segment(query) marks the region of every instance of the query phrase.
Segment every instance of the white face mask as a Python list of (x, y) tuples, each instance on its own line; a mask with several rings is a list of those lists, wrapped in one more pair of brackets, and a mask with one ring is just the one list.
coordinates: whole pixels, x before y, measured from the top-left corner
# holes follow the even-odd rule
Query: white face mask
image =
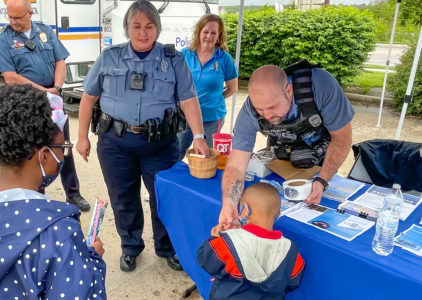
[[(57, 178), (61, 171), (63, 167), (64, 163), (64, 161), (59, 160), (52, 150), (48, 147), (47, 147), (52, 155), (56, 161), (58, 165), (58, 169), (57, 172), (51, 175), (46, 175), (46, 174), (42, 165), (40, 161), (40, 166), (42, 173), (42, 184), (40, 185), (40, 189), (45, 188), (48, 186)], [(40, 151), (39, 153), (39, 162), (40, 160)]]

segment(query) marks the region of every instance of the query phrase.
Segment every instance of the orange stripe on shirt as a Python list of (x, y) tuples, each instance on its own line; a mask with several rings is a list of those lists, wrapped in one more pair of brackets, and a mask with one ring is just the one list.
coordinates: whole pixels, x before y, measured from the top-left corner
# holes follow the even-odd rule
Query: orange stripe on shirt
[(297, 255), (297, 256), (294, 268), (291, 275), (291, 279), (297, 276), (303, 269), (305, 265), (305, 263), (303, 259), (300, 254), (299, 252)]
[(216, 255), (221, 261), (225, 263), (225, 271), (234, 277), (238, 278), (242, 278), (243, 277), (239, 270), (231, 253), (228, 247), (228, 246), (222, 237), (218, 237), (210, 241), (210, 245), (211, 247), (214, 251)]

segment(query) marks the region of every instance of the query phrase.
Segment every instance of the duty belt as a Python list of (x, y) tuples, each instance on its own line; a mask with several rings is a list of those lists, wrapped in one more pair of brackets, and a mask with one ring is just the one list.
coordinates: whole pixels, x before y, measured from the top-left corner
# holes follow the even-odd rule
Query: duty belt
[(147, 126), (142, 125), (138, 126), (132, 125), (120, 120), (115, 119), (107, 114), (103, 112), (101, 113), (103, 114), (102, 118), (105, 119), (109, 118), (110, 119), (112, 123), (111, 126), (117, 128), (115, 127), (123, 128), (125, 131), (130, 132), (136, 134), (141, 134), (145, 136), (148, 136), (148, 131), (146, 127)]
[[(134, 134), (141, 134), (146, 138), (148, 142), (153, 142), (158, 141), (172, 133), (171, 128), (172, 123), (173, 119), (169, 119), (167, 123), (165, 123), (168, 127), (164, 126), (165, 131), (162, 131), (163, 125), (159, 118), (155, 118), (147, 119), (144, 124), (138, 126), (129, 124), (123, 121), (117, 120), (113, 118), (105, 113), (102, 113), (99, 124), (99, 129), (103, 128), (104, 129), (98, 132), (107, 132), (111, 125), (114, 129), (117, 136), (122, 137), (125, 132), (130, 132)], [(102, 127), (101, 124), (106, 124)]]
[(146, 136), (147, 134), (147, 130), (145, 126), (144, 125), (138, 126), (132, 125), (125, 123), (126, 127), (126, 131), (136, 134), (141, 134)]

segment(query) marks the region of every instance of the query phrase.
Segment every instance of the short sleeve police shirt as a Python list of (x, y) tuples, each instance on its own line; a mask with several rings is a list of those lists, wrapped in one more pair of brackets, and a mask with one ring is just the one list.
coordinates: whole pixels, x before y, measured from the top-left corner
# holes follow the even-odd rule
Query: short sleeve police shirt
[[(141, 125), (149, 118), (158, 118), (162, 120), (165, 108), (175, 108), (176, 104), (175, 92), (180, 102), (196, 96), (196, 91), (193, 83), (192, 76), (181, 53), (176, 51), (176, 56), (171, 58), (164, 55), (164, 46), (160, 43), (156, 42), (150, 53), (144, 59), (140, 59), (133, 50), (129, 43), (113, 46), (103, 51), (94, 64), (83, 83), (85, 92), (93, 96), (100, 96), (100, 103), (102, 111), (117, 119), (133, 125)], [(131, 79), (133, 74), (143, 74), (143, 91), (131, 88)]]
[(55, 63), (68, 57), (69, 53), (62, 44), (54, 32), (50, 27), (40, 23), (32, 22), (31, 26), (30, 40), (35, 44), (35, 48), (31, 50), (24, 45), (27, 39), (24, 33), (14, 31), (10, 25), (5, 26), (0, 34), (0, 72), (5, 72), (9, 71), (14, 72), (44, 87), (52, 87), (54, 84)]
[[(335, 131), (340, 129), (349, 123), (352, 119), (354, 115), (354, 109), (344, 94), (340, 86), (334, 77), (327, 71), (317, 68), (312, 68), (312, 86), (317, 107), (322, 117), (324, 126), (330, 131)], [(260, 129), (258, 121), (253, 115), (250, 105), (250, 101), (245, 101), (237, 117), (234, 129), (234, 135), (232, 144), (232, 148), (238, 150), (248, 152), (252, 152), (255, 144), (256, 134)], [(298, 107), (293, 102), (288, 115), (296, 115)]]

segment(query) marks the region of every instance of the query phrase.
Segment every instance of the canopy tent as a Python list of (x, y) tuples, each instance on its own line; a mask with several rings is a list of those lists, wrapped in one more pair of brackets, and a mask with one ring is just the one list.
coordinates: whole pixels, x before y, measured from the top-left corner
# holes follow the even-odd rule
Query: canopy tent
[(390, 61), (391, 51), (394, 39), (395, 31), (398, 15), (401, 0), (397, 0), (393, 23), (392, 30), (389, 47), (386, 63), (386, 67), (384, 77), (382, 92), (380, 104), (378, 120), (377, 127), (381, 127), (381, 118), (384, 99), (385, 93), (388, 74), (388, 70)]
[(413, 62), (411, 71), (405, 96), (404, 97), (404, 102), (399, 122), (396, 133), (395, 140), (399, 140), (407, 109), (408, 105), (411, 101), (412, 99), (412, 95), (411, 97), (415, 77), (416, 75), (418, 64), (421, 52), (422, 44), (422, 25), (420, 31), (420, 32), (416, 49)]
[[(418, 63), (421, 52), (422, 42), (422, 25), (418, 41), (411, 72), (405, 97), (404, 98), (404, 103), (395, 138), (399, 139), (408, 105), (411, 101), (412, 98), (411, 95), (414, 80), (416, 73)], [(242, 34), (243, 19), (244, 9), (244, 0), (240, 0), (240, 9), (238, 21), (238, 28), (236, 48), (236, 53), (235, 62), (239, 70), (240, 51)], [(380, 122), (383, 97), (385, 90), (385, 86), (387, 75), (392, 43), (394, 38), (394, 34), (397, 17), (401, 0), (397, 0), (396, 9), (394, 18), (392, 34), (390, 42), (390, 47), (387, 60), (385, 73), (383, 90), (380, 108), (378, 124)], [(232, 96), (232, 106), (230, 126), (230, 133), (233, 133), (233, 128), (235, 111), (236, 101), (236, 94)]]
[[(236, 51), (235, 62), (237, 66), (237, 67), (239, 71), (240, 65), (239, 63), (240, 59), (241, 38), (242, 36), (243, 18), (244, 4), (244, 0), (240, 0), (240, 9), (238, 21), (238, 31), (237, 36)], [(230, 129), (229, 133), (232, 134), (233, 130), (234, 117), (235, 111), (236, 99), (236, 95), (235, 93), (232, 97), (232, 109), (231, 114)]]

